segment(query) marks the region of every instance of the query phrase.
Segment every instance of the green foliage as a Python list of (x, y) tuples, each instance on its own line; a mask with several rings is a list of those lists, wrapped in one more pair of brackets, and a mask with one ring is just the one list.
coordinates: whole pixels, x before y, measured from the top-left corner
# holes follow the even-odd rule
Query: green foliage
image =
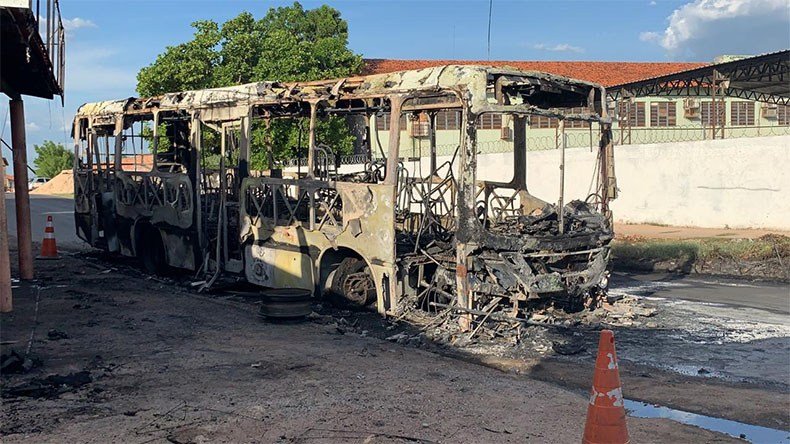
[(34, 162), (37, 177), (42, 177), (51, 178), (57, 175), (62, 171), (66, 169), (71, 169), (73, 165), (73, 153), (65, 148), (62, 144), (60, 144), (47, 140), (41, 145), (33, 145), (37, 156)]
[[(348, 76), (357, 73), (362, 65), (362, 58), (348, 49), (348, 27), (338, 11), (325, 5), (308, 11), (296, 2), (290, 7), (270, 8), (265, 17), (256, 21), (252, 14), (244, 12), (220, 25), (210, 20), (194, 22), (195, 33), (191, 41), (168, 47), (153, 63), (139, 72), (137, 89), (141, 96), (157, 95), (168, 92), (227, 86), (257, 81), (305, 81)], [(263, 123), (253, 124), (251, 142), (251, 169), (262, 169), (268, 167), (267, 155), (263, 151), (264, 143), (270, 136), (275, 159), (283, 159), (295, 156), (294, 150), (299, 140), (300, 119), (280, 119), (273, 121), (267, 134)], [(353, 148), (353, 138), (343, 118), (331, 118), (319, 123), (317, 140), (330, 146), (339, 154), (349, 154)], [(301, 145), (307, 145), (307, 123), (302, 123)]]
[(338, 11), (326, 5), (307, 11), (298, 3), (290, 7), (272, 8), (258, 24), (263, 39), (260, 48), (261, 54), (255, 69), (255, 78), (262, 80), (303, 81), (347, 76), (356, 73), (362, 66), (361, 56), (352, 53), (347, 47), (348, 27)]
[(214, 72), (220, 58), (216, 48), (220, 41), (220, 32), (216, 22), (207, 20), (191, 23), (196, 30), (192, 41), (173, 46), (167, 47), (164, 53), (160, 54), (152, 65), (142, 68), (137, 76), (138, 84), (137, 89), (141, 96), (152, 96), (176, 91), (207, 88), (215, 86)]

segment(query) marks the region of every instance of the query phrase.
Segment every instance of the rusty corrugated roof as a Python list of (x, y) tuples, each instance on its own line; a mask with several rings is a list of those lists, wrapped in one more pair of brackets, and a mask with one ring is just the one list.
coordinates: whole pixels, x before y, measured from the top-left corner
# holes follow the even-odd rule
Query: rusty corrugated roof
[(445, 65), (478, 65), (502, 67), (508, 66), (521, 70), (527, 70), (540, 71), (601, 84), (605, 86), (615, 85), (700, 67), (708, 65), (701, 62), (608, 62), (586, 61), (491, 61), (457, 60), (408, 60), (386, 59), (365, 59), (365, 64), (361, 74), (365, 75), (386, 73)]

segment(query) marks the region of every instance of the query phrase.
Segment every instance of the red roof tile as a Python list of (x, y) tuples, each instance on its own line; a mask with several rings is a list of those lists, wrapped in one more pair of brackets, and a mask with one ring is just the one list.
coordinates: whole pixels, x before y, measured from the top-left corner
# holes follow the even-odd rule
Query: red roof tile
[(616, 85), (700, 67), (707, 65), (707, 63), (695, 62), (613, 62), (581, 61), (503, 61), (437, 60), (406, 60), (384, 59), (365, 59), (365, 65), (361, 74), (378, 74), (452, 64), (460, 64), (494, 66), (502, 67), (507, 66), (523, 70), (541, 71), (564, 76), (597, 83), (607, 86)]

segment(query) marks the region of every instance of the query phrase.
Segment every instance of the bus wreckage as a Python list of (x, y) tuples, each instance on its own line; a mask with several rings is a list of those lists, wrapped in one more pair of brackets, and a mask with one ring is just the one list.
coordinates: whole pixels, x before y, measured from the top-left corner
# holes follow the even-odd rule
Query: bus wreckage
[[(534, 306), (551, 302), (573, 310), (593, 305), (606, 288), (609, 244), (613, 236), (608, 202), (615, 197), (611, 121), (607, 115), (605, 88), (598, 85), (543, 73), (476, 66), (445, 66), (418, 70), (325, 81), (289, 83), (269, 82), (85, 104), (76, 113), (73, 130), (75, 145), (75, 216), (78, 235), (92, 246), (123, 255), (139, 257), (149, 272), (173, 267), (203, 274), (208, 287), (221, 275), (235, 274), (260, 287), (304, 289), (350, 306), (371, 307), (388, 316), (407, 309), (452, 306), (463, 329), (469, 326), (473, 313), (498, 308), (512, 316), (527, 317)], [(600, 126), (594, 192), (584, 200), (565, 201), (562, 176), (559, 201), (550, 203), (528, 193), (526, 173), (528, 121), (533, 116), (558, 119), (561, 132), (566, 122), (579, 121)], [(265, 152), (273, 159), (270, 141), (255, 142), (250, 132), (279, 118), (303, 122), (307, 162), (305, 170), (290, 174), (280, 169), (251, 171), (250, 153)], [(513, 156), (509, 182), (477, 179), (477, 138), (480, 123), (487, 116), (499, 116), (511, 136)], [(320, 129), (322, 120), (342, 118), (357, 136), (366, 161), (353, 172), (340, 172)], [(402, 156), (406, 122), (427, 123), (430, 155), (415, 159)], [(436, 115), (451, 112), (459, 119), (455, 151), (447, 157), (436, 154)], [(563, 148), (559, 173), (565, 168)]]

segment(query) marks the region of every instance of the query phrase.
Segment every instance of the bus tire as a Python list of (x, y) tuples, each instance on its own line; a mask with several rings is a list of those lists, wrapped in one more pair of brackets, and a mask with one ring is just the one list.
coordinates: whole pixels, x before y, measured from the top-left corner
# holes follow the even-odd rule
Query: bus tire
[(353, 257), (346, 257), (339, 265), (331, 277), (331, 281), (330, 292), (335, 303), (354, 308), (363, 308), (375, 301), (376, 291), (374, 282), (369, 268), (364, 260)]

